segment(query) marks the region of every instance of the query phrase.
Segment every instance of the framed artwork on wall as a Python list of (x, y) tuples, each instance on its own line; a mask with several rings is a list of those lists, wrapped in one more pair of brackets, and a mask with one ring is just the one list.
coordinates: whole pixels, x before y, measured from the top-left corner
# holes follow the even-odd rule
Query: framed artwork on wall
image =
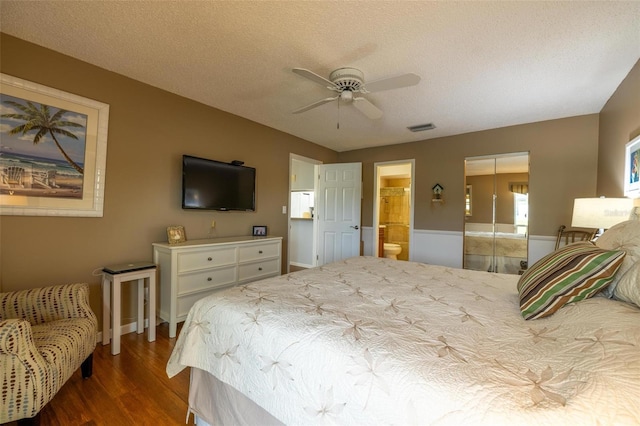
[(0, 148), (0, 214), (7, 215), (42, 216), (71, 216), (102, 217), (103, 213), (109, 105), (5, 74), (0, 74), (0, 133), (2, 141)]
[(640, 197), (640, 136), (638, 136), (625, 145), (625, 162), (624, 185), (624, 196), (634, 198)]

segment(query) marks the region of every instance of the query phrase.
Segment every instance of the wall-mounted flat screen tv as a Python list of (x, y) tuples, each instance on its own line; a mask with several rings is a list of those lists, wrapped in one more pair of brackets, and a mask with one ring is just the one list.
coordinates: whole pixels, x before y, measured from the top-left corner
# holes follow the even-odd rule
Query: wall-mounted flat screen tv
[(185, 155), (183, 155), (182, 172), (182, 209), (189, 209), (218, 210), (225, 211), (255, 211), (255, 168), (232, 164)]

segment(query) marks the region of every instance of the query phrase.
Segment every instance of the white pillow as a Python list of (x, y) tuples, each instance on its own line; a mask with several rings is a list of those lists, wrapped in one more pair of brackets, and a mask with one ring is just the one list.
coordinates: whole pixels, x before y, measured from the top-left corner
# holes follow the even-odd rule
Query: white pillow
[(619, 279), (614, 294), (615, 298), (629, 303), (633, 303), (640, 308), (640, 263), (636, 263)]
[(603, 233), (596, 241), (596, 245), (601, 248), (607, 250), (624, 250), (626, 255), (622, 264), (613, 279), (612, 282), (603, 292), (608, 298), (617, 297), (616, 290), (621, 280), (632, 267), (640, 261), (640, 221), (630, 220), (615, 225)]

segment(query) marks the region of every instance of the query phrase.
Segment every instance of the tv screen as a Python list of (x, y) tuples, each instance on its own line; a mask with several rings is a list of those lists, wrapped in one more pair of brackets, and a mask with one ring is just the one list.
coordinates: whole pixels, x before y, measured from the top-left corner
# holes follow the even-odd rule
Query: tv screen
[(232, 164), (185, 155), (183, 155), (182, 176), (182, 208), (187, 209), (255, 211), (255, 168)]

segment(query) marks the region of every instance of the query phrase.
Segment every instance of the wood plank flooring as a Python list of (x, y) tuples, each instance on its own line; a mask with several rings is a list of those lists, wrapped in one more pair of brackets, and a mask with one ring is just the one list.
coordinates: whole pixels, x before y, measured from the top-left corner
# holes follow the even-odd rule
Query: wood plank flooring
[(110, 353), (110, 345), (104, 346), (99, 342), (94, 353), (93, 376), (83, 381), (80, 371), (76, 371), (54, 398), (41, 412), (41, 425), (46, 426), (105, 425), (152, 425), (156, 426), (169, 425), (184, 425), (187, 411), (188, 399), (189, 369), (185, 369), (178, 375), (169, 380), (165, 371), (166, 364), (177, 339), (169, 339), (167, 322), (157, 326), (156, 342), (146, 342), (147, 334), (130, 333), (122, 336), (120, 354), (113, 357)]

